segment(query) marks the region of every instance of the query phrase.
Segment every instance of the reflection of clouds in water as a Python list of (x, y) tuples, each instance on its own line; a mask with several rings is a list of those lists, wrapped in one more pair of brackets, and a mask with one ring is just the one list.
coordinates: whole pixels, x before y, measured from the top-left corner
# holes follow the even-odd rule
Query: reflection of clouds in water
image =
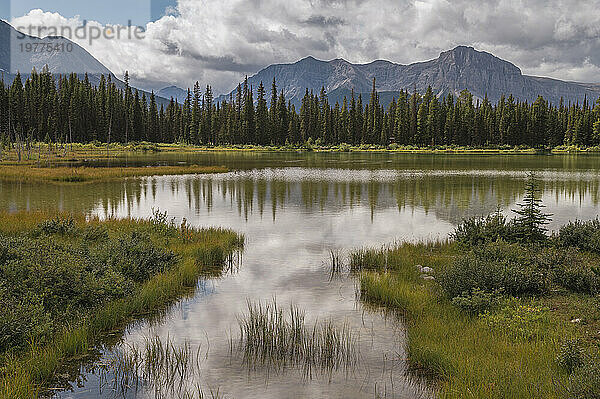
[[(288, 182), (295, 182), (308, 180), (334, 182), (392, 182), (398, 179), (413, 179), (425, 177), (450, 177), (461, 176), (484, 177), (498, 177), (522, 179), (526, 179), (530, 172), (526, 170), (495, 170), (491, 169), (451, 170), (446, 169), (442, 170), (413, 169), (407, 170), (382, 169), (325, 169), (301, 168), (290, 167), (286, 168), (274, 168), (245, 171), (238, 171), (222, 174), (211, 175), (214, 180), (242, 179), (246, 178), (257, 179), (269, 179), (284, 180)], [(543, 170), (534, 172), (537, 179), (544, 180), (569, 179), (584, 180), (598, 179), (600, 175), (599, 171), (579, 171)]]
[[(376, 223), (375, 218), (388, 217), (394, 212), (402, 216), (402, 225), (393, 226), (404, 239), (413, 236), (427, 238), (432, 232), (437, 235), (439, 224), (455, 224), (468, 217), (484, 215), (494, 211), (499, 206), (510, 214), (510, 210), (522, 197), (527, 172), (492, 173), (488, 171), (454, 172), (407, 172), (410, 176), (402, 176), (402, 171), (329, 170), (298, 168), (268, 169), (204, 176), (156, 177), (133, 181), (123, 185), (120, 195), (97, 204), (93, 212), (100, 215), (139, 216), (149, 215), (153, 207), (168, 211), (170, 215), (184, 217), (206, 226), (206, 220), (217, 225), (240, 226), (253, 214), (258, 214), (264, 219), (272, 221), (284, 217), (292, 209), (303, 217), (317, 213), (322, 215), (317, 234), (328, 228), (328, 223), (336, 223), (336, 215), (353, 223), (347, 228), (357, 230)], [(549, 171), (538, 174), (539, 182), (549, 200), (547, 205), (560, 214), (560, 208), (577, 204), (580, 217), (594, 217), (600, 197), (600, 181), (593, 172), (578, 172), (571, 174), (565, 172)], [(423, 212), (427, 215), (433, 214), (436, 221), (423, 230), (419, 217)], [(218, 214), (224, 210), (235, 213), (242, 218), (212, 217), (213, 212)], [(367, 212), (369, 218), (359, 219), (356, 214), (348, 213), (349, 209), (355, 212)], [(186, 209), (194, 209), (195, 215), (182, 215)], [(407, 223), (412, 225), (407, 237), (403, 228)], [(547, 193), (552, 193), (555, 198), (551, 200)], [(293, 228), (295, 220), (288, 227)]]
[[(239, 398), (320, 397), (373, 397), (375, 383), (388, 391), (388, 397), (414, 397), (418, 391), (406, 377), (400, 325), (376, 312), (366, 311), (355, 300), (355, 286), (352, 280), (329, 280), (324, 264), (330, 249), (350, 249), (365, 246), (377, 246), (399, 240), (433, 239), (444, 238), (463, 217), (489, 213), (500, 205), (507, 215), (522, 196), (527, 173), (523, 171), (463, 170), (370, 170), (293, 168), (263, 169), (215, 175), (155, 177), (118, 182), (91, 184), (83, 190), (79, 187), (39, 185), (7, 185), (1, 182), (0, 200), (2, 204), (15, 202), (19, 207), (58, 204), (65, 209), (81, 209), (100, 215), (147, 217), (157, 208), (180, 221), (184, 217), (194, 226), (221, 226), (231, 228), (246, 235), (246, 244), (241, 270), (223, 278), (202, 282), (194, 298), (183, 300), (163, 317), (152, 323), (142, 322), (130, 327), (124, 342), (143, 342), (144, 337), (156, 335), (180, 342), (186, 340), (210, 353), (203, 366), (201, 382), (204, 386), (219, 387), (229, 396)], [(351, 375), (336, 375), (330, 384), (326, 379), (302, 381), (297, 372), (269, 376), (262, 370), (250, 373), (230, 351), (231, 336), (235, 344), (238, 336), (237, 318), (246, 308), (246, 299), (270, 301), (274, 296), (283, 307), (292, 302), (306, 311), (308, 323), (332, 317), (339, 323), (347, 322), (361, 331), (362, 368)], [(543, 186), (546, 211), (555, 214), (552, 227), (574, 217), (589, 219), (597, 214), (599, 180), (596, 172), (549, 170), (537, 174)], [(83, 392), (92, 388), (88, 385), (62, 397), (91, 398), (97, 396)]]

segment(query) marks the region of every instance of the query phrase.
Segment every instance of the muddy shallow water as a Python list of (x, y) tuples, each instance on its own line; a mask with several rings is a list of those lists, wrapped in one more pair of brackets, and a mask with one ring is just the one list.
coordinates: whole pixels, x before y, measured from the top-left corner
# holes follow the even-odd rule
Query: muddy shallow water
[[(499, 206), (507, 215), (521, 198), (528, 171), (534, 168), (544, 190), (543, 199), (554, 219), (550, 227), (554, 228), (572, 218), (591, 219), (598, 214), (600, 157), (545, 156), (531, 157), (480, 156), (461, 157), (372, 154), (283, 154), (249, 155), (212, 153), (181, 158), (181, 162), (225, 165), (236, 169), (229, 173), (217, 175), (154, 177), (75, 185), (0, 183), (0, 206), (10, 210), (46, 208), (81, 211), (94, 215), (148, 217), (155, 208), (166, 212), (177, 221), (184, 219), (196, 226), (222, 226), (241, 232), (247, 239), (240, 265), (222, 278), (201, 281), (194, 295), (169, 309), (165, 315), (153, 321), (142, 320), (129, 327), (116, 346), (105, 348), (101, 364), (116, 351), (143, 344), (145, 339), (157, 336), (177, 344), (188, 343), (202, 354), (198, 373), (186, 380), (186, 388), (201, 388), (207, 398), (218, 391), (219, 397), (240, 398), (276, 398), (295, 397), (326, 398), (410, 398), (431, 396), (420, 382), (406, 371), (403, 326), (398, 318), (362, 304), (357, 298), (355, 278), (343, 275), (330, 278), (329, 251), (387, 244), (400, 240), (443, 239), (462, 218), (492, 212)], [(292, 303), (305, 311), (308, 326), (330, 318), (339, 326), (347, 324), (355, 336), (360, 360), (357, 366), (328, 373), (314, 373), (307, 379), (302, 370), (292, 367), (279, 371), (264, 367), (248, 367), (237, 348), (240, 332), (237, 319), (247, 310), (247, 300), (268, 302), (275, 299), (284, 309)], [(71, 390), (56, 394), (60, 398), (118, 397), (111, 387), (111, 373), (83, 370)], [(156, 393), (141, 386), (120, 396), (151, 399)], [(159, 157), (135, 162), (172, 163), (177, 159)], [(166, 397), (183, 397), (183, 389)]]

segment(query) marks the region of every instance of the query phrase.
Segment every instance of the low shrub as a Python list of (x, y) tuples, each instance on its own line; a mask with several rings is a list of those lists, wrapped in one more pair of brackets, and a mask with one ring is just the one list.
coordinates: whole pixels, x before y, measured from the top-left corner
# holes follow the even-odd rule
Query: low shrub
[(568, 247), (573, 247), (600, 254), (600, 220), (597, 218), (593, 220), (585, 221), (577, 220), (573, 222), (570, 222), (560, 228), (558, 234), (554, 236), (554, 240), (559, 246)]
[(595, 271), (596, 269), (585, 264), (578, 263), (580, 264), (568, 264), (556, 270), (555, 271), (555, 280), (557, 284), (573, 292), (580, 293), (584, 293), (594, 295), (600, 292), (600, 277)]
[[(0, 353), (10, 349), (17, 351), (25, 346), (27, 342), (43, 341), (64, 324), (108, 301), (121, 298), (132, 292), (136, 285), (173, 266), (179, 258), (172, 252), (156, 245), (147, 233), (136, 231), (110, 238), (106, 227), (91, 225), (79, 229), (73, 220), (57, 218), (40, 223), (35, 230), (35, 234), (15, 236), (0, 236)], [(139, 230), (147, 229), (146, 225), (142, 225)], [(64, 234), (71, 234), (64, 240)]]
[(38, 234), (62, 234), (75, 233), (76, 229), (75, 223), (72, 217), (64, 218), (57, 217), (57, 218), (50, 220), (44, 221), (39, 224), (34, 232)]
[(452, 300), (453, 305), (458, 307), (470, 314), (477, 315), (484, 313), (486, 311), (493, 311), (502, 303), (502, 297), (500, 292), (487, 292), (475, 287), (471, 292), (466, 292), (461, 295), (454, 297)]
[(109, 243), (108, 247), (105, 252), (110, 254), (109, 263), (115, 270), (121, 273), (126, 277), (137, 283), (145, 281), (151, 276), (161, 272), (171, 267), (177, 261), (177, 257), (173, 252), (159, 248), (153, 244), (149, 235), (135, 231), (127, 235), (123, 236)]
[(473, 217), (465, 220), (455, 228), (454, 232), (450, 233), (450, 237), (460, 244), (470, 247), (476, 246), (481, 244), (500, 240), (511, 241), (513, 233), (513, 226), (507, 222), (505, 216), (498, 211), (485, 217)]
[(0, 354), (9, 351), (17, 351), (22, 349), (27, 343), (47, 338), (53, 330), (52, 321), (50, 315), (44, 308), (42, 300), (39, 296), (34, 293), (28, 293), (24, 296), (16, 297), (8, 295), (0, 291)]
[(548, 309), (538, 306), (524, 304), (514, 299), (514, 303), (510, 303), (503, 307), (498, 312), (483, 312), (482, 319), (490, 328), (517, 340), (533, 340), (541, 338), (546, 332), (549, 318), (549, 314)]
[(528, 295), (541, 295), (547, 293), (549, 289), (548, 272), (537, 268), (532, 262), (528, 252), (518, 245), (500, 242), (485, 245), (457, 258), (452, 264), (440, 273), (436, 278), (446, 293), (452, 298), (458, 297), (464, 293), (470, 293), (477, 289), (489, 292), (499, 291), (507, 295), (517, 296)]
[(571, 339), (562, 343), (559, 349), (559, 352), (557, 356), (557, 362), (559, 366), (569, 373), (571, 373), (576, 369), (583, 366), (585, 364), (587, 356), (585, 351), (578, 339)]
[(99, 225), (88, 225), (83, 229), (82, 234), (83, 239), (89, 241), (95, 241), (104, 240), (108, 239), (108, 233), (107, 229), (103, 226)]

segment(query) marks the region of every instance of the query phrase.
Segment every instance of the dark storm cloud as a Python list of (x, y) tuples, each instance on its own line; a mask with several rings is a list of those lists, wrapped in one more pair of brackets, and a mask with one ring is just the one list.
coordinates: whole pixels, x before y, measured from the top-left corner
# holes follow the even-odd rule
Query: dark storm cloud
[(202, 62), (202, 67), (215, 71), (236, 72), (247, 73), (245, 72), (256, 70), (261, 67), (261, 65), (246, 63), (241, 63), (237, 61), (233, 55), (223, 56), (213, 56), (194, 53), (183, 49), (179, 54), (184, 57), (189, 57)]

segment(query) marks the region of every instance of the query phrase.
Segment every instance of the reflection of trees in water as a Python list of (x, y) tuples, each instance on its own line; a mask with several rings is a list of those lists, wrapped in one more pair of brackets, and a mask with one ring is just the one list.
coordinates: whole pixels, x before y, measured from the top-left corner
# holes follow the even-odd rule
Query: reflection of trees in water
[[(384, 181), (379, 180), (363, 181), (339, 181), (311, 179), (286, 180), (282, 178), (267, 178), (250, 175), (232, 175), (201, 177), (157, 177), (85, 184), (81, 185), (16, 183), (0, 183), (0, 204), (3, 209), (52, 209), (89, 212), (97, 210), (106, 215), (117, 214), (130, 214), (146, 202), (155, 203), (168, 202), (175, 198), (185, 198), (190, 209), (212, 211), (216, 201), (231, 205), (244, 219), (257, 212), (262, 216), (270, 210), (273, 220), (283, 207), (295, 207), (306, 213), (342, 211), (342, 209), (368, 206), (373, 218), (377, 210), (395, 207), (400, 211), (422, 209), (427, 213), (433, 212), (438, 218), (455, 223), (466, 217), (485, 214), (494, 211), (497, 206), (508, 207), (523, 196), (524, 180), (505, 176), (483, 175), (429, 175), (425, 174)], [(599, 180), (594, 178), (568, 180), (550, 177), (539, 182), (546, 194), (551, 193), (557, 203), (562, 202), (599, 204)]]

